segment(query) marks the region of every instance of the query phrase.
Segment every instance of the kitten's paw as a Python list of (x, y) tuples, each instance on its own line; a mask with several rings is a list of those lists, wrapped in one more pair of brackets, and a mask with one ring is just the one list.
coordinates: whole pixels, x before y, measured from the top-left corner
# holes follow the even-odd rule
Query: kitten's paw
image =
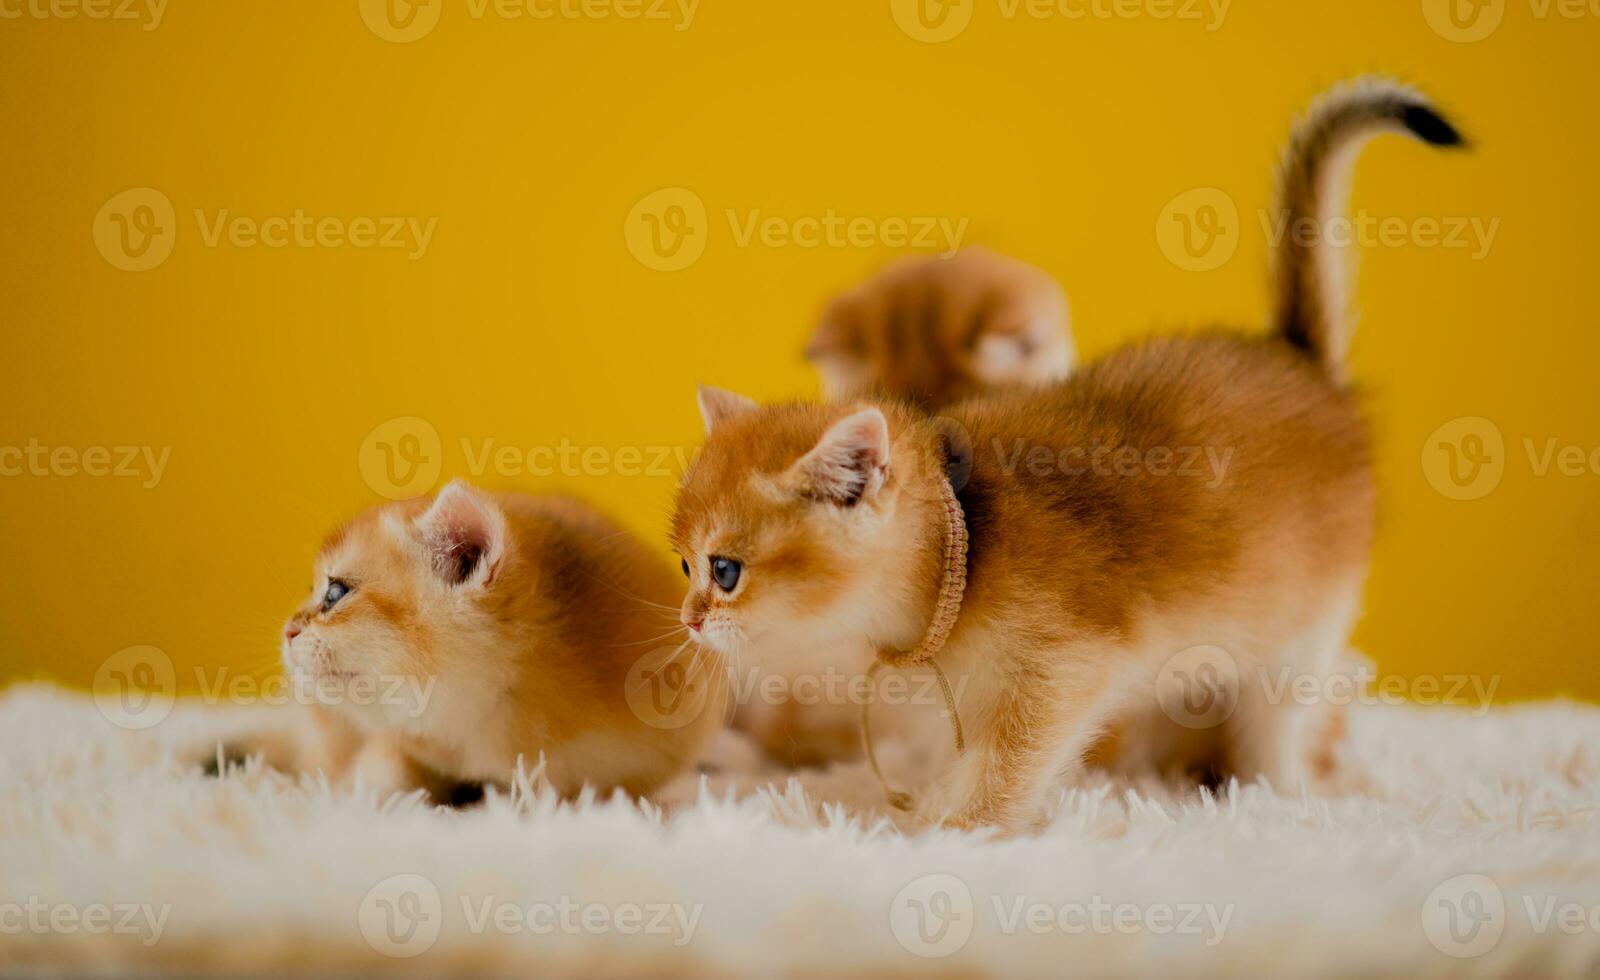
[(235, 743), (220, 742), (215, 745), (210, 753), (199, 760), (203, 774), (210, 778), (219, 778), (230, 771), (243, 770), (252, 754), (246, 746)]
[(482, 803), (486, 795), (485, 785), (480, 782), (465, 782), (455, 784), (450, 787), (448, 797), (445, 803), (453, 809), (464, 809)]

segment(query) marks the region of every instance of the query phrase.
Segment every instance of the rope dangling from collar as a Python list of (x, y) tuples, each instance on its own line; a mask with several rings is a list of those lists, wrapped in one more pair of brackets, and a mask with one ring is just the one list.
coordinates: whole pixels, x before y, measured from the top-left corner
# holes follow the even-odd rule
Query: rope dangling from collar
[(962, 507), (950, 482), (941, 480), (942, 500), (946, 521), (943, 543), (943, 571), (939, 593), (930, 625), (917, 645), (910, 652), (880, 646), (875, 661), (868, 670), (866, 698), (863, 703), (860, 729), (866, 755), (873, 773), (892, 807), (910, 811), (913, 801), (909, 794), (891, 789), (881, 771), (875, 755), (870, 726), (870, 708), (875, 695), (878, 673), (884, 667), (930, 666), (937, 676), (953, 731), (957, 754), (965, 750), (964, 735), (951, 685), (946, 675), (934, 659), (941, 651), (952, 632), (960, 612), (967, 581), (968, 534)]

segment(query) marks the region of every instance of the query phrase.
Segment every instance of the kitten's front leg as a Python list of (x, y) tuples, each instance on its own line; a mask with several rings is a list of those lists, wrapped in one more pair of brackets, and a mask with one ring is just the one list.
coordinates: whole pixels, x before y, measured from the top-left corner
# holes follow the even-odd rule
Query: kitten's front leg
[(980, 704), (969, 723), (967, 750), (956, 759), (943, 784), (944, 826), (964, 829), (992, 825), (1013, 833), (1028, 829), (1040, 817), (1046, 797), (1062, 769), (1077, 765), (1100, 727), (1107, 710), (1105, 669), (1096, 656), (1060, 656), (1057, 651), (1041, 651), (1021, 657), (996, 674), (994, 692)]

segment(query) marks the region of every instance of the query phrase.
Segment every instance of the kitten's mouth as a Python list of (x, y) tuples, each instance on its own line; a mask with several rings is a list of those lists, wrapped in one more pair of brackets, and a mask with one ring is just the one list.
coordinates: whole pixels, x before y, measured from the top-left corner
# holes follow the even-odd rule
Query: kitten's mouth
[(288, 669), (291, 679), (299, 683), (317, 684), (331, 682), (346, 683), (355, 679), (358, 675), (357, 671), (337, 669), (321, 657), (312, 656), (307, 663), (301, 663), (289, 658)]
[(739, 632), (736, 628), (731, 628), (723, 624), (706, 622), (698, 628), (691, 628), (690, 635), (695, 642), (717, 653), (732, 654), (735, 650), (736, 644), (735, 639)]

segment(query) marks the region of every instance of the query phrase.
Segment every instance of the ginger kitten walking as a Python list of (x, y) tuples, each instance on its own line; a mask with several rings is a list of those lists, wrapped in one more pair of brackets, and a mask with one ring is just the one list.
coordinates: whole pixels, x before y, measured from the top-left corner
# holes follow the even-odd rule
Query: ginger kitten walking
[(1271, 335), (1170, 337), (1128, 346), (1055, 385), (973, 398), (949, 408), (939, 421), (899, 401), (762, 406), (726, 392), (703, 388), (700, 401), (711, 435), (680, 490), (672, 535), (692, 578), (682, 620), (713, 650), (754, 660), (799, 638), (819, 646), (867, 644), (891, 660), (926, 643), (942, 589), (949, 592), (947, 495), (955, 491), (969, 542), (965, 593), (948, 640), (933, 644), (942, 670), (967, 682), (960, 710), (969, 743), (922, 814), (958, 826), (1024, 827), (1035, 819), (1056, 773), (1077, 766), (1087, 746), (1107, 725), (1151, 711), (1166, 666), (1195, 648), (1223, 651), (1210, 674), (1232, 709), (1212, 730), (1220, 767), (1246, 780), (1261, 776), (1288, 790), (1303, 776), (1308, 734), (1322, 722), (1318, 707), (1273, 694), (1284, 672), (1321, 678), (1341, 649), (1358, 608), (1373, 532), (1374, 493), (1366, 428), (1341, 372), (1348, 338), (1338, 257), (1319, 231), (1344, 208), (1344, 183), (1356, 147), (1379, 131), (1405, 131), (1436, 145), (1455, 145), (1460, 137), (1418, 94), (1390, 82), (1368, 81), (1337, 90), (1320, 102), (1292, 140), (1283, 188), (1291, 229), (1311, 223), (1318, 234), (1289, 234), (1284, 240), (1277, 330)]

